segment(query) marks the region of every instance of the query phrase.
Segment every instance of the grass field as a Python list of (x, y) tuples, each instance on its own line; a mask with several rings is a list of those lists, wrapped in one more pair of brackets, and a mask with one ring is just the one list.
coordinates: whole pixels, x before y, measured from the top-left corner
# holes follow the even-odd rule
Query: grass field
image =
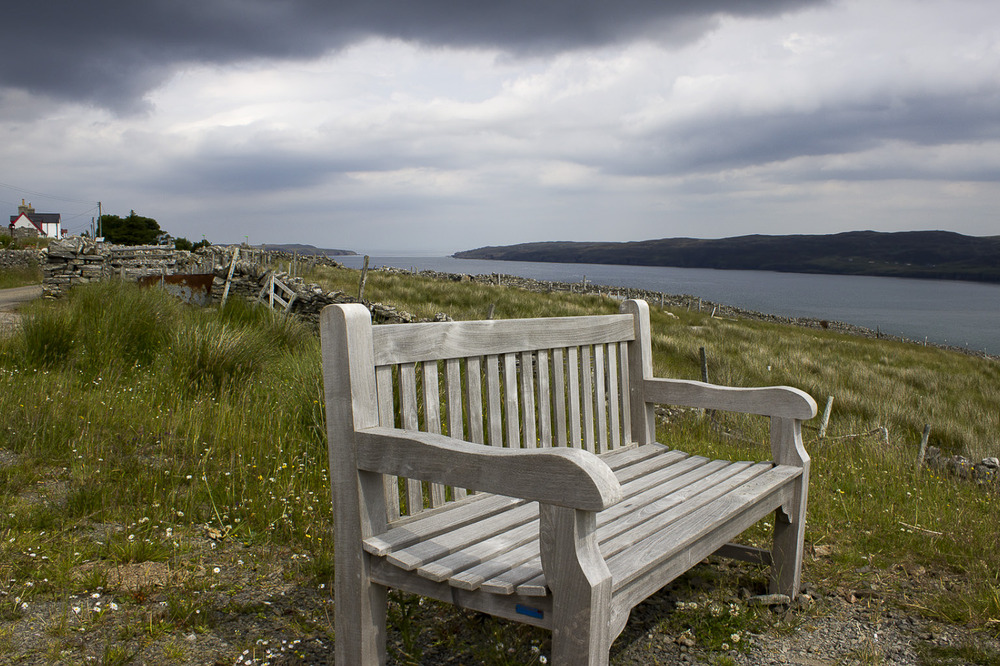
[[(277, 652), (278, 644), (261, 645), (254, 621), (285, 638), (332, 635), (332, 546), (318, 341), (314, 332), (293, 321), (233, 300), (226, 309), (195, 310), (158, 291), (110, 282), (77, 289), (66, 300), (33, 305), (19, 334), (0, 342), (0, 645), (0, 663), (25, 657), (20, 633), (36, 625), (41, 637), (28, 656), (40, 663), (74, 663), (86, 655), (106, 664), (139, 659), (189, 664), (197, 650), (186, 638), (228, 633), (220, 663)], [(820, 441), (813, 422), (806, 430), (806, 446), (813, 459), (807, 543), (817, 556), (808, 558), (804, 579), (831, 593), (878, 583), (907, 612), (1000, 635), (1000, 537), (996, 528), (998, 493), (913, 466), (924, 424), (931, 424), (931, 444), (975, 458), (999, 454), (1000, 363), (937, 349), (758, 322), (717, 319), (703, 313), (653, 311), (654, 355), (656, 374), (693, 379), (701, 377), (699, 349), (705, 347), (712, 382), (742, 385), (789, 384), (810, 392), (821, 404), (835, 397), (828, 435)], [(616, 312), (617, 302), (597, 296), (538, 293), (375, 271), (369, 274), (365, 296), (426, 317), (442, 311), (457, 319), (483, 318), (492, 303), (495, 318)], [(765, 420), (718, 417), (680, 411), (658, 424), (659, 439), (692, 452), (740, 458), (767, 457)], [(437, 639), (486, 663), (528, 663), (539, 658), (538, 637), (506, 623), (476, 624), (466, 623)], [(412, 636), (413, 600), (396, 599), (391, 612), (398, 662), (407, 663)], [(358, 271), (322, 268), (309, 278), (328, 288), (357, 292)], [(500, 637), (524, 652), (483, 656), (474, 651), (484, 636)], [(720, 620), (687, 614), (686, 621), (723, 627)], [(125, 576), (144, 571), (146, 578), (128, 585)], [(763, 539), (764, 525), (749, 538)]]

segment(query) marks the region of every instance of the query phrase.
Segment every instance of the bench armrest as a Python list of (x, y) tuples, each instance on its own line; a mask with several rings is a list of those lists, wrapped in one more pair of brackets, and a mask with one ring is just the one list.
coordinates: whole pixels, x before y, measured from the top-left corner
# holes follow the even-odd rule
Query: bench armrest
[(784, 386), (753, 388), (737, 388), (714, 385), (696, 381), (672, 379), (652, 378), (643, 381), (644, 397), (646, 402), (737, 412), (800, 420), (808, 420), (817, 414), (817, 406), (813, 398), (801, 390)]
[(434, 482), (582, 510), (599, 511), (615, 504), (622, 499), (621, 487), (608, 465), (590, 452), (572, 448), (508, 449), (489, 447), (433, 433), (382, 427), (370, 427), (355, 432), (358, 467), (363, 470)]

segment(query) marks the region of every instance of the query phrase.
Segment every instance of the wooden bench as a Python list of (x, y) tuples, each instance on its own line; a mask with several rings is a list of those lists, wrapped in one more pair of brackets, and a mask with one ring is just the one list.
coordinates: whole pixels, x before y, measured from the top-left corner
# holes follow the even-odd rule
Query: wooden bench
[[(771, 564), (771, 591), (794, 597), (799, 588), (810, 459), (802, 446), (801, 421), (816, 415), (815, 401), (801, 390), (785, 387), (743, 389), (652, 377), (648, 305), (636, 300), (624, 302), (620, 315), (372, 326), (368, 309), (358, 304), (330, 306), (323, 311), (321, 326), (335, 538), (336, 663), (381, 665), (386, 659), (386, 591), (390, 587), (551, 630), (553, 664), (607, 664), (611, 643), (621, 632), (633, 607), (712, 553)], [(769, 415), (773, 462), (733, 462), (688, 455), (654, 442), (654, 404), (668, 404)], [(728, 543), (771, 511), (776, 513), (772, 547), (769, 552)]]

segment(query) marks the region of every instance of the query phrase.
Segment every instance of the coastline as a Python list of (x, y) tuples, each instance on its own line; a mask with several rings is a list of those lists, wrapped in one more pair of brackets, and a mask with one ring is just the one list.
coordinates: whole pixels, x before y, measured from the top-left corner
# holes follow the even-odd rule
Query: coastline
[(708, 300), (690, 295), (678, 295), (632, 287), (544, 281), (504, 273), (476, 274), (455, 273), (427, 270), (416, 271), (388, 266), (373, 269), (386, 272), (415, 274), (443, 280), (462, 281), (513, 287), (539, 292), (559, 291), (604, 296), (621, 300), (636, 298), (645, 300), (652, 306), (692, 309), (707, 313), (715, 317), (748, 319), (844, 333), (853, 336), (894, 341), (952, 351), (975, 357), (992, 360), (1000, 360), (1000, 356), (969, 348), (911, 339), (840, 321), (803, 317), (789, 317), (760, 312)]

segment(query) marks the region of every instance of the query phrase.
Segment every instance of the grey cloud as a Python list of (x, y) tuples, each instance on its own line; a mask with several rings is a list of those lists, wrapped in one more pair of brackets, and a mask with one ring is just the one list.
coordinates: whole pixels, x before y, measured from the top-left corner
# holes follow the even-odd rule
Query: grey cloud
[[(641, 137), (628, 155), (600, 166), (611, 172), (632, 175), (707, 173), (779, 162), (799, 157), (846, 155), (876, 148), (891, 141), (924, 146), (975, 143), (1000, 137), (1000, 106), (993, 90), (958, 96), (926, 94), (869, 99), (863, 102), (840, 101), (809, 112), (781, 111), (765, 114), (711, 115), (671, 124)], [(857, 170), (841, 174), (870, 179), (890, 178), (899, 173), (929, 173), (922, 165), (908, 165), (900, 172), (900, 165), (893, 165), (893, 172)], [(993, 180), (996, 168), (991, 164), (982, 174), (966, 173), (972, 180)]]
[(0, 60), (0, 87), (15, 88), (59, 99), (81, 101), (125, 112), (143, 109), (143, 95), (164, 81), (175, 68), (191, 62), (222, 64), (255, 58), (307, 59), (371, 36), (398, 38), (430, 45), (497, 48), (518, 55), (542, 54), (645, 37), (678, 46), (690, 42), (714, 27), (718, 15), (769, 16), (824, 3), (829, 0), (621, 0), (615, 3), (566, 0), (468, 2), (464, 0), (351, 0), (332, 2), (325, 0), (102, 0), (87, 2), (61, 0), (46, 2), (19, 2), (5, 9), (5, 57)]

